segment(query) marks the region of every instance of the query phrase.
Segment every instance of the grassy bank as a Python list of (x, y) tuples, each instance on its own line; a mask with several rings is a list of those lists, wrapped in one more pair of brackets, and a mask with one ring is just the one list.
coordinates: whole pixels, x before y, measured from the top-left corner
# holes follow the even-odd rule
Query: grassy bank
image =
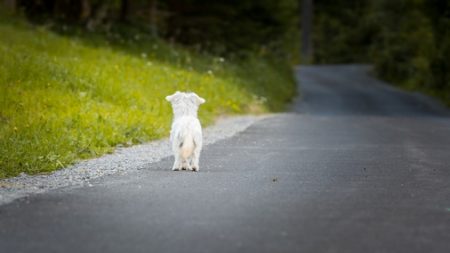
[(31, 25), (20, 19), (2, 15), (0, 19), (0, 103), (0, 178), (14, 176), (22, 172), (33, 174), (47, 172), (67, 166), (78, 160), (94, 157), (111, 151), (118, 145), (131, 145), (163, 137), (168, 135), (172, 114), (169, 104), (163, 100), (165, 96), (177, 90), (193, 90), (208, 101), (200, 109), (200, 120), (205, 124), (211, 123), (215, 117), (222, 114), (251, 113), (280, 110), (293, 95), (295, 87), (289, 70), (255, 55), (250, 55), (244, 60), (231, 60), (193, 52), (147, 36), (131, 29), (126, 30), (127, 34), (111, 32), (101, 35), (78, 30), (67, 32), (64, 26), (51, 28), (63, 33), (52, 32), (48, 27)]

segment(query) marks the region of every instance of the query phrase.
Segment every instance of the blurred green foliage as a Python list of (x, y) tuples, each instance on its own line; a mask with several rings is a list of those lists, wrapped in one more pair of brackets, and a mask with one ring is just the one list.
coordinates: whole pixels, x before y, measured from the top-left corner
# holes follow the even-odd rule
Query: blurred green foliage
[(265, 55), (271, 55), (277, 59), (284, 59), (292, 63), (297, 62), (299, 55), (299, 0), (291, 0), (274, 1), (270, 0), (218, 0), (214, 1), (202, 0), (190, 0), (186, 1), (168, 0), (167, 9), (172, 15), (167, 21), (166, 36), (170, 37), (187, 44), (196, 44), (220, 54), (241, 53), (248, 51), (258, 52)]
[(269, 56), (276, 60), (292, 63), (297, 63), (299, 58), (299, 0), (283, 0), (279, 1), (265, 0), (217, 0), (213, 1), (203, 0), (116, 0), (112, 1), (100, 0), (19, 0), (19, 6), (30, 20), (39, 23), (45, 23), (51, 20), (58, 22), (83, 25), (92, 30), (113, 27), (120, 23), (125, 23), (143, 27), (162, 38), (182, 44), (193, 46), (198, 50), (206, 51), (217, 55), (226, 56), (230, 55), (244, 57), (249, 53), (258, 53), (265, 56)]
[(373, 63), (378, 76), (384, 79), (407, 89), (422, 91), (435, 96), (450, 105), (450, 2), (446, 0), (355, 0), (343, 1), (317, 0), (316, 5), (315, 36), (315, 63), (339, 63), (358, 62)]

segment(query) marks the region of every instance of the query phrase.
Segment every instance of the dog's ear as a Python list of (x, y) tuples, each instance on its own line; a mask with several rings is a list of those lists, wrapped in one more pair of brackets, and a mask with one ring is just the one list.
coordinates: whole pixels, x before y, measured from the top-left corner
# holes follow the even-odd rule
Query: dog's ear
[(169, 102), (171, 102), (173, 98), (174, 95), (168, 95), (170, 96), (166, 96), (165, 99)]
[(178, 91), (177, 91), (173, 94), (165, 97), (165, 98), (168, 102), (172, 102), (175, 98), (179, 96), (180, 92)]
[(202, 98), (197, 95), (198, 94), (193, 93), (192, 92), (191, 97), (196, 104), (198, 105), (202, 104), (206, 102), (205, 99)]

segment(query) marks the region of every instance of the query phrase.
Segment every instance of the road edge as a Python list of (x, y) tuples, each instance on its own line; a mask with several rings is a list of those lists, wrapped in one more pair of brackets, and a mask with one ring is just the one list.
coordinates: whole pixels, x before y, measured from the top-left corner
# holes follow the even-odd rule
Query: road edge
[[(0, 205), (7, 204), (17, 199), (29, 196), (35, 194), (40, 194), (57, 189), (69, 187), (92, 187), (91, 181), (99, 178), (117, 174), (124, 175), (140, 169), (172, 155), (168, 138), (164, 138), (143, 144), (124, 148), (118, 148), (112, 153), (96, 158), (82, 161), (71, 166), (48, 174), (40, 175), (27, 175), (23, 173), (19, 176), (0, 180)], [(250, 126), (259, 121), (273, 116), (272, 114), (258, 115), (231, 116), (219, 118), (216, 123), (203, 129), (204, 141), (204, 145), (210, 145), (218, 141), (229, 138), (245, 130)]]

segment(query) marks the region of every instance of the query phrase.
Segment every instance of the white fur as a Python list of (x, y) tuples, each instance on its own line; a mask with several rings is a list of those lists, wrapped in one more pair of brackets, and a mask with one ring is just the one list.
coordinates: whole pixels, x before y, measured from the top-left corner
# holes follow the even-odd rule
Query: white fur
[(166, 97), (166, 100), (170, 102), (173, 109), (174, 117), (170, 134), (170, 138), (174, 154), (175, 160), (172, 170), (178, 170), (183, 169), (197, 171), (199, 170), (199, 160), (202, 147), (202, 128), (197, 116), (197, 112), (200, 104), (204, 104), (205, 100), (194, 93), (187, 93), (178, 91), (172, 95)]

